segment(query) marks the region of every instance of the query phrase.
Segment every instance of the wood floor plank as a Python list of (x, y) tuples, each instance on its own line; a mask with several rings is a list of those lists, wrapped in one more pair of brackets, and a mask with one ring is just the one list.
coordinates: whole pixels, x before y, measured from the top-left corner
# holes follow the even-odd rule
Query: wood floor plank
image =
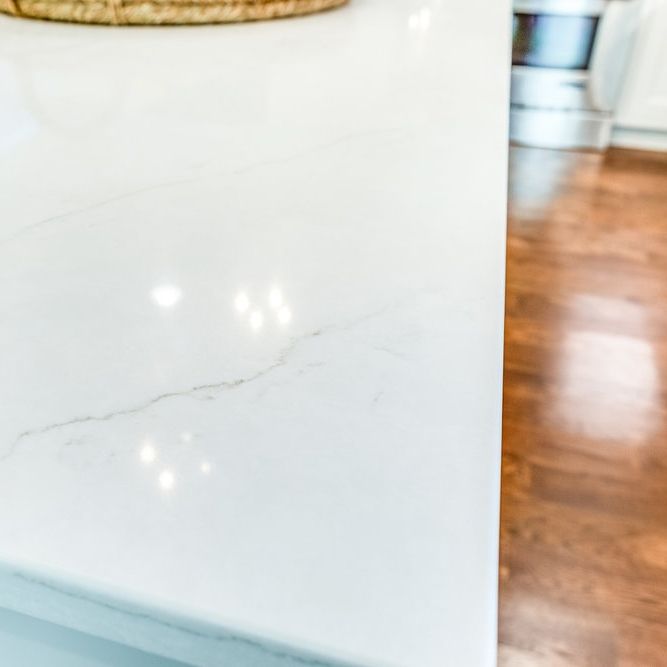
[(667, 155), (614, 149), (603, 155), (513, 147), (511, 152), (506, 321), (503, 480), (502, 496), (499, 664), (504, 667), (659, 667), (667, 664)]

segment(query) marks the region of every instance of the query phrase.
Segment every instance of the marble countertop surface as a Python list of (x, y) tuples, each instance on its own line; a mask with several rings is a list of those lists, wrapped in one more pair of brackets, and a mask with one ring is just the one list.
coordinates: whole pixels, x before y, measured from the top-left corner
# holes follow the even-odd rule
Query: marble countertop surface
[(344, 9), (298, 19), (221, 27), (118, 29), (0, 19), (0, 605), (202, 667), (358, 664), (363, 667), (481, 667), (495, 660), (509, 52), (509, 4), (478, 0), (354, 0)]

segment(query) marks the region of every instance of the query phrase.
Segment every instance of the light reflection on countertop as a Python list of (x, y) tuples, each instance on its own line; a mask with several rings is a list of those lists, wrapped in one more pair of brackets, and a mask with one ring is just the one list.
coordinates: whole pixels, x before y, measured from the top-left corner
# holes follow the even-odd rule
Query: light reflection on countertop
[(234, 300), (234, 306), (241, 320), (248, 323), (250, 329), (257, 332), (263, 328), (267, 315), (272, 324), (285, 328), (292, 321), (292, 309), (286, 301), (281, 288), (274, 285), (267, 292), (266, 301), (260, 296), (255, 300), (251, 299), (246, 290), (239, 291)]
[(424, 6), (409, 16), (409, 26), (411, 30), (418, 30), (423, 32), (429, 29), (431, 21), (431, 10), (429, 6)]
[(151, 295), (156, 304), (163, 308), (170, 308), (176, 305), (182, 299), (182, 291), (178, 286), (167, 284), (156, 287), (152, 290)]
[[(147, 436), (141, 440), (138, 452), (138, 457), (140, 464), (154, 474), (157, 483), (156, 487), (163, 492), (169, 492), (173, 491), (178, 480), (180, 485), (189, 484), (195, 485), (199, 483), (199, 477), (212, 475), (213, 467), (211, 462), (205, 458), (205, 453), (197, 444), (191, 432), (182, 432), (176, 444), (172, 438), (167, 438), (162, 443), (151, 436)], [(187, 488), (182, 490), (187, 493)]]

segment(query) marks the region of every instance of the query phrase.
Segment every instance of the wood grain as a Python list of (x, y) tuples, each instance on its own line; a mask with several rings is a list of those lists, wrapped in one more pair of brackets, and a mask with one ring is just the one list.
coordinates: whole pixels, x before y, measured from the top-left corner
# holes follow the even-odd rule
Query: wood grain
[(515, 148), (511, 151), (508, 255), (501, 555), (499, 664), (506, 667), (542, 666), (649, 667), (667, 665), (667, 155), (613, 149), (605, 155)]

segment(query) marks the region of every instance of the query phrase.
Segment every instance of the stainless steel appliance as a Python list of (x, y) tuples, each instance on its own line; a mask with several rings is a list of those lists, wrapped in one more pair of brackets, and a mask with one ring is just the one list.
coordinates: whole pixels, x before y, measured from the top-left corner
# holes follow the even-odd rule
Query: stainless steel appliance
[(510, 138), (516, 143), (557, 148), (585, 148), (605, 149), (610, 139), (614, 108), (620, 89), (639, 14), (639, 0), (514, 0), (514, 15)]

